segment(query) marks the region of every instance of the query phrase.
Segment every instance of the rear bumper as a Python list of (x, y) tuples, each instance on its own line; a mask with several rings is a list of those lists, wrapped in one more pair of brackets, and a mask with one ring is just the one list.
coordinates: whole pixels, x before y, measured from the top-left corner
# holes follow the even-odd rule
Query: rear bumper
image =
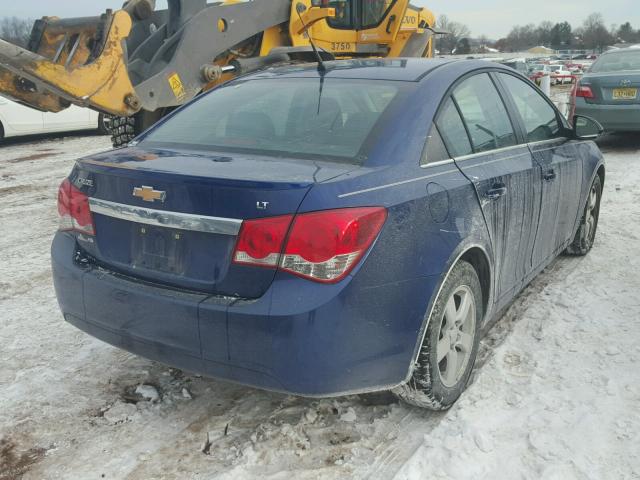
[(604, 105), (587, 103), (584, 98), (576, 98), (576, 106), (575, 113), (593, 118), (602, 124), (606, 131), (640, 131), (640, 105)]
[(182, 292), (146, 284), (77, 261), (76, 239), (69, 234), (57, 233), (52, 246), (53, 279), (60, 307), (67, 321), (96, 338), (141, 356), (196, 373), (260, 388), (305, 396), (333, 396), (389, 389), (407, 380), (424, 313), (439, 278), (434, 276), (372, 287), (361, 285), (356, 276), (337, 285), (321, 285), (284, 274), (278, 274), (269, 291), (260, 299), (249, 301)]

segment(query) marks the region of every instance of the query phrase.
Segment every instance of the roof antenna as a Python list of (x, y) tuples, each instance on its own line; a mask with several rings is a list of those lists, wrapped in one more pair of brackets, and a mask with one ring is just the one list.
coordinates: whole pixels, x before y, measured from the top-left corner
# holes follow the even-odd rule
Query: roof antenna
[(307, 35), (312, 48), (318, 62), (318, 69), (320, 73), (326, 72), (326, 67), (318, 50), (313, 40), (308, 28), (303, 19), (300, 12), (304, 12), (306, 9), (305, 5), (301, 3), (297, 3), (296, 7), (296, 11), (299, 18), (304, 28), (304, 30)]

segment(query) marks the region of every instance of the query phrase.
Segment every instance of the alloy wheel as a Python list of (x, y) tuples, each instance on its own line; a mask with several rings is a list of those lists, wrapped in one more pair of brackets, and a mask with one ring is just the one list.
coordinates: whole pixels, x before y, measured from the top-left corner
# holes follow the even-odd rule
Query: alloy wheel
[(472, 353), (476, 328), (476, 311), (475, 300), (472, 290), (466, 286), (459, 286), (447, 300), (441, 320), (436, 351), (439, 373), (442, 384), (449, 388), (454, 387), (463, 376)]
[(587, 208), (585, 217), (585, 240), (588, 246), (592, 245), (594, 240), (598, 213), (598, 195), (597, 186), (594, 184), (590, 190)]

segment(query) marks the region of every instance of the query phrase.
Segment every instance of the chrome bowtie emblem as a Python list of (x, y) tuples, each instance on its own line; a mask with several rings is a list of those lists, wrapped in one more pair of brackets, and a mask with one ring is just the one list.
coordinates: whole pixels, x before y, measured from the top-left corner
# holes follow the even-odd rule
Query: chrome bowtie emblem
[(631, 80), (625, 79), (620, 82), (620, 85), (624, 87), (629, 86), (632, 84)]
[(133, 191), (133, 196), (141, 199), (146, 202), (153, 202), (157, 200), (164, 202), (166, 198), (166, 191), (160, 191), (156, 190), (152, 187), (148, 186), (142, 186), (140, 187), (135, 187)]

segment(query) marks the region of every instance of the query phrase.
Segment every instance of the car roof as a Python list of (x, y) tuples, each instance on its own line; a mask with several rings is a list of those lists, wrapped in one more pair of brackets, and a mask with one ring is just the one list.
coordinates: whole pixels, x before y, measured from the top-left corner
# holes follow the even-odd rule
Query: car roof
[[(398, 58), (392, 59), (357, 59), (330, 61), (324, 62), (326, 67), (325, 78), (367, 79), (416, 82), (435, 69), (448, 64), (461, 62), (462, 60), (446, 59)], [(305, 63), (271, 68), (249, 76), (249, 78), (301, 78), (308, 77), (312, 78), (320, 76), (317, 63)]]

